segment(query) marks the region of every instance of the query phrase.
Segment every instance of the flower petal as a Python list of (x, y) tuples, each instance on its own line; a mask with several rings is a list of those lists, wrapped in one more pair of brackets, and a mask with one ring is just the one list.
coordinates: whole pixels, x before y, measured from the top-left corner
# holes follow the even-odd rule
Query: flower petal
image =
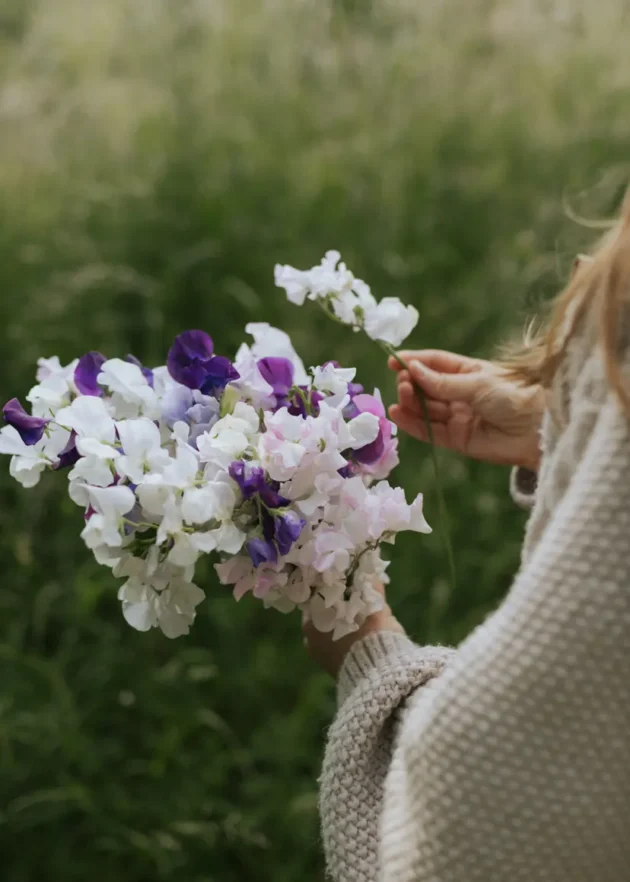
[(97, 379), (101, 371), (102, 365), (106, 362), (106, 357), (99, 352), (95, 351), (90, 351), (83, 356), (79, 361), (74, 372), (74, 381), (77, 388), (82, 395), (89, 396), (102, 397), (104, 393), (102, 389), (98, 384)]
[(25, 445), (30, 446), (38, 443), (41, 439), (50, 420), (31, 416), (26, 412), (17, 398), (9, 400), (2, 410), (5, 421), (17, 431)]

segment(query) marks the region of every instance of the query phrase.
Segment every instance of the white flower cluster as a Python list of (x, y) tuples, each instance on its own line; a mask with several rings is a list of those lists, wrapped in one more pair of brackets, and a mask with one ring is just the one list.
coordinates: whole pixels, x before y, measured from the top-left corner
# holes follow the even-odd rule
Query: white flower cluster
[[(118, 593), (126, 620), (141, 632), (157, 626), (170, 638), (187, 633), (205, 593), (193, 582), (195, 565), (202, 554), (214, 554), (220, 583), (231, 586), (237, 599), (250, 592), (267, 606), (286, 612), (299, 607), (321, 631), (333, 631), (336, 638), (355, 630), (383, 601), (378, 587), (388, 579), (379, 547), (403, 530), (430, 531), (423, 516), (421, 495), (409, 506), (402, 491), (384, 481), (398, 460), (395, 433), (378, 394), (367, 395), (355, 381), (355, 371), (330, 363), (306, 371), (286, 334), (263, 323), (246, 327), (255, 342), (242, 346), (233, 362), (214, 353), (213, 340), (202, 331), (187, 331), (174, 340), (166, 365), (149, 371), (131, 356), (124, 360), (91, 352), (64, 368), (56, 358), (39, 361), (38, 384), (29, 392), (30, 414), (14, 398), (2, 409), (7, 424), (0, 432), (0, 452), (11, 455), (10, 473), (25, 487), (35, 487), (44, 469), (66, 470), (71, 499), (85, 511), (84, 541), (99, 562), (125, 581)], [(335, 270), (331, 257), (319, 276), (314, 270), (299, 291), (330, 290), (335, 272), (346, 278), (346, 269)], [(365, 303), (364, 319), (376, 322), (361, 283), (345, 280), (343, 290)], [(292, 297), (300, 299), (296, 279)]]
[(336, 251), (328, 251), (320, 264), (304, 272), (287, 265), (277, 265), (275, 269), (275, 281), (277, 286), (285, 289), (289, 301), (300, 306), (308, 299), (317, 302), (330, 312), (340, 321), (357, 331), (363, 330), (372, 339), (398, 347), (414, 329), (419, 319), (418, 311), (412, 306), (406, 306), (397, 298), (387, 297), (377, 302), (366, 283), (354, 277), (344, 263), (340, 263), (341, 255)]

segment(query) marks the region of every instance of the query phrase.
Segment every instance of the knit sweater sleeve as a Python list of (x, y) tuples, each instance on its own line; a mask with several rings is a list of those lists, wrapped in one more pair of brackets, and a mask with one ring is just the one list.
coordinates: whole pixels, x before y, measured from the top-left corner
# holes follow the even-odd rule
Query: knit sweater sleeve
[(382, 632), (365, 637), (349, 653), (341, 670), (338, 683), (338, 714), (330, 730), (320, 783), (320, 806), (322, 817), (322, 832), (329, 874), (339, 882), (376, 882), (378, 869), (379, 833), (386, 779), (390, 770), (398, 733), (408, 708), (407, 699), (428, 693), (429, 683), (441, 674), (454, 652), (446, 647), (419, 647), (401, 633)]
[(583, 401), (580, 422), (588, 437), (575, 468), (557, 469), (562, 491), (544, 534), (522, 568), (504, 604), (452, 654), (442, 649), (421, 649), (397, 634), (367, 638), (348, 657), (339, 684), (341, 707), (331, 730), (323, 769), (321, 795), (322, 826), (329, 871), (337, 882), (525, 882), (536, 879), (560, 882), (614, 882), (630, 876), (630, 594), (630, 437), (628, 420), (612, 392), (603, 402)]

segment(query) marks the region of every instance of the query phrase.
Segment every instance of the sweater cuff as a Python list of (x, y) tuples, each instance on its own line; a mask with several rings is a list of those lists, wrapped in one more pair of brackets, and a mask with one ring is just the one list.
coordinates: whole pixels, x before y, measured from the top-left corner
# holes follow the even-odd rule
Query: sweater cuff
[(516, 467), (511, 471), (510, 489), (511, 495), (516, 504), (525, 509), (532, 509), (535, 503), (538, 480), (538, 474), (534, 471), (530, 469), (522, 467)]
[(420, 648), (404, 634), (391, 631), (380, 631), (368, 635), (356, 643), (348, 653), (342, 665), (338, 678), (337, 690), (338, 706), (340, 707), (358, 685), (378, 675), (383, 668), (404, 667), (413, 662), (417, 663), (420, 655), (424, 663), (435, 662), (435, 672), (430, 672), (429, 676), (438, 674), (453, 651), (444, 647)]

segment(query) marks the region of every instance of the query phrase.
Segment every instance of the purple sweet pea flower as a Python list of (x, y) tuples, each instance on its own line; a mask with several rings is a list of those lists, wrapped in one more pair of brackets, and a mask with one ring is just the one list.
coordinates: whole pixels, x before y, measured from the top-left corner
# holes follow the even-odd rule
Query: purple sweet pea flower
[(144, 366), (134, 355), (128, 354), (125, 359), (126, 362), (133, 364), (139, 367), (148, 384), (152, 389), (154, 386), (154, 374), (152, 370)]
[(294, 382), (294, 367), (290, 360), (286, 358), (276, 357), (266, 357), (257, 362), (258, 368), (264, 380), (272, 386), (276, 400), (278, 409), (287, 405), (289, 392)]
[(289, 509), (287, 512), (275, 518), (275, 538), (280, 554), (283, 555), (288, 554), (292, 547), (299, 538), (303, 530), (306, 525), (306, 521), (299, 517), (297, 513)]
[(291, 361), (286, 358), (269, 356), (259, 360), (257, 366), (263, 379), (272, 387), (276, 400), (275, 411), (287, 406), (289, 414), (305, 417), (310, 414), (317, 416), (319, 412), (319, 402), (326, 397), (318, 391), (305, 386), (296, 387), (305, 395), (309, 403), (308, 408), (303, 397), (297, 390), (290, 395), (292, 389), (295, 389), (294, 383), (295, 369)]
[(75, 442), (77, 435), (75, 431), (72, 431), (69, 439), (65, 447), (60, 453), (57, 462), (52, 466), (53, 470), (60, 470), (60, 469), (73, 467), (78, 461), (80, 459), (80, 455), (76, 448)]
[(24, 444), (30, 446), (34, 445), (40, 441), (50, 420), (31, 416), (24, 409), (16, 397), (7, 402), (2, 411), (6, 422), (11, 426), (17, 430)]
[(242, 461), (235, 461), (230, 466), (228, 471), (230, 476), (239, 486), (244, 499), (250, 499), (258, 495), (265, 508), (276, 509), (289, 505), (289, 501), (278, 493), (279, 485), (275, 482), (268, 483), (265, 478), (265, 473), (262, 468), (253, 466)]
[(216, 395), (223, 391), (230, 382), (240, 379), (240, 375), (231, 362), (226, 358), (222, 356), (216, 356), (210, 360), (207, 366), (206, 377), (200, 388), (202, 393), (208, 395)]
[(196, 449), (198, 437), (209, 430), (218, 421), (220, 414), (219, 402), (214, 397), (205, 395), (197, 390), (191, 390), (179, 384), (174, 384), (162, 398), (162, 419), (171, 429), (178, 420), (187, 423), (190, 427), (189, 444)]
[(230, 466), (228, 472), (231, 478), (238, 484), (244, 499), (249, 499), (259, 492), (260, 487), (264, 482), (264, 470), (258, 467), (254, 467), (243, 461), (234, 461)]
[(191, 330), (177, 336), (168, 354), (167, 365), (171, 377), (181, 384), (193, 390), (200, 390), (205, 394), (213, 394), (217, 391), (222, 391), (228, 383), (240, 376), (228, 359), (220, 356), (214, 356), (214, 345), (211, 337), (203, 331)]
[(273, 541), (258, 538), (247, 541), (247, 550), (250, 557), (255, 568), (259, 567), (262, 563), (276, 563), (278, 558), (278, 551)]
[(74, 381), (77, 388), (82, 395), (96, 397), (103, 397), (104, 393), (102, 389), (97, 382), (97, 378), (101, 371), (102, 366), (107, 359), (101, 353), (94, 351), (90, 351), (83, 356), (79, 361), (75, 370), (74, 377)]
[(181, 384), (191, 389), (200, 389), (207, 375), (207, 366), (213, 357), (214, 353), (214, 345), (211, 337), (205, 332), (198, 330), (193, 330), (182, 333), (176, 337), (167, 357), (167, 367), (171, 377)]

